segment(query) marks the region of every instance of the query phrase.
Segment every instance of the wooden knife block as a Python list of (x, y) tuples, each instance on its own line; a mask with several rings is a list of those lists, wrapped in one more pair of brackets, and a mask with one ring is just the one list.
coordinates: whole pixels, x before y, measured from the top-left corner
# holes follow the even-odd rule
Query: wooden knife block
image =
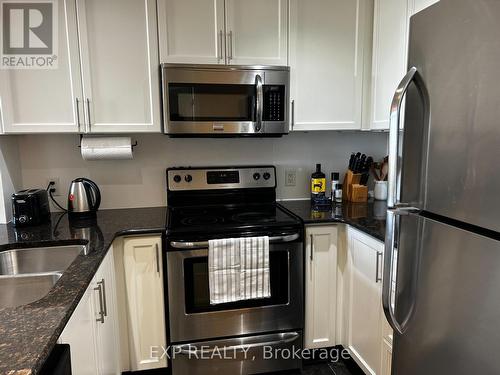
[(348, 170), (345, 176), (343, 187), (343, 199), (352, 202), (366, 202), (368, 199), (368, 187), (360, 184), (362, 174), (356, 174), (349, 170)]

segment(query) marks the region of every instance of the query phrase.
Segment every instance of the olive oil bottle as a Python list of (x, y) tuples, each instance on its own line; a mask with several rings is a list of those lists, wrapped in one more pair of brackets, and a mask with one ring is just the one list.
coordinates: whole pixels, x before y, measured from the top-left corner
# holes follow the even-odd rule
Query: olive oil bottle
[(316, 164), (316, 171), (311, 176), (311, 200), (316, 203), (322, 202), (325, 200), (326, 186), (326, 176), (321, 170), (321, 164)]

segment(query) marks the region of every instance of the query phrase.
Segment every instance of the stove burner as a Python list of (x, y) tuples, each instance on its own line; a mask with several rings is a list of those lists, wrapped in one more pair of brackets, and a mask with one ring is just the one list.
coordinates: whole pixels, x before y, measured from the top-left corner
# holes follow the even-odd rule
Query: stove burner
[(205, 216), (194, 216), (188, 217), (181, 219), (181, 223), (184, 225), (190, 226), (205, 225), (210, 225), (219, 223), (224, 221), (223, 218), (215, 216), (203, 215)]
[(261, 223), (273, 222), (276, 220), (274, 215), (271, 215), (264, 212), (242, 212), (244, 213), (240, 213), (233, 216), (233, 220), (237, 222), (244, 223)]

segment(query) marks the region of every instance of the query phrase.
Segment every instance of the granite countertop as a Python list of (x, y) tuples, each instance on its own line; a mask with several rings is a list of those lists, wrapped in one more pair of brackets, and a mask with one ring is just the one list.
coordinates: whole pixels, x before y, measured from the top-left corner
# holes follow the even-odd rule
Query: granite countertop
[[(114, 239), (121, 235), (160, 233), (165, 230), (166, 212), (165, 207), (98, 211), (96, 221), (75, 223), (69, 221), (66, 214), (57, 213), (52, 215), (51, 223), (33, 227), (15, 228), (10, 224), (0, 226), (0, 251), (16, 248), (72, 244), (87, 244), (89, 255), (80, 254), (67, 269), (47, 296), (33, 303), (15, 308), (0, 308), (0, 374), (19, 375), (37, 374), (40, 370), (55, 344), (70, 317), (91, 281)], [(380, 240), (384, 241), (386, 206), (385, 202), (371, 202), (358, 204), (346, 203), (319, 211), (313, 209), (309, 200), (301, 201), (284, 201), (279, 203), (302, 219), (305, 224), (341, 222), (351, 225)]]
[(385, 230), (387, 205), (385, 201), (377, 201), (371, 200), (366, 203), (356, 203), (344, 202), (337, 205), (329, 206), (325, 209), (318, 210), (313, 208), (310, 200), (300, 200), (298, 201), (284, 201), (278, 202), (284, 207), (302, 219), (305, 225), (309, 224), (332, 223), (339, 222), (348, 224), (372, 236), (381, 241), (385, 240)]
[(88, 244), (89, 255), (80, 254), (63, 274), (49, 294), (40, 300), (20, 307), (0, 309), (0, 374), (19, 375), (37, 374), (56, 343), (59, 336), (95, 274), (115, 237), (122, 235), (160, 233), (165, 230), (166, 207), (159, 208), (149, 208), (106, 210), (99, 211), (96, 220), (78, 225), (69, 222), (66, 214), (52, 214), (52, 219), (50, 224), (24, 228), (15, 228), (10, 224), (0, 226), (0, 251), (23, 247), (33, 247), (70, 244)]

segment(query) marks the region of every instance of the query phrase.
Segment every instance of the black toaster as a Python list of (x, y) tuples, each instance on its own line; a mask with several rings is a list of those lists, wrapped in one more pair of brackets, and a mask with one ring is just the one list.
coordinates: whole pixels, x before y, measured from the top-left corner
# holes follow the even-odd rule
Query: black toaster
[(41, 224), (50, 220), (50, 209), (47, 191), (42, 189), (28, 189), (26, 190), (22, 190), (12, 195), (13, 223), (16, 226), (25, 226)]

